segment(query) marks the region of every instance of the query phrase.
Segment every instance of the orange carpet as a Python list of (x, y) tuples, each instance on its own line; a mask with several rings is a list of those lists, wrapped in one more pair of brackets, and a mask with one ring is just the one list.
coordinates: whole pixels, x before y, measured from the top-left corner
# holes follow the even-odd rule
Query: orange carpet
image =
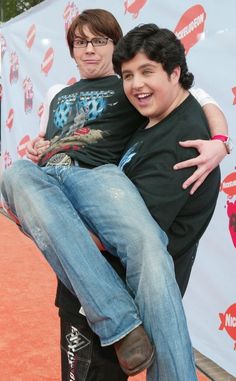
[[(0, 213), (0, 266), (1, 270), (0, 283), (0, 380), (19, 381), (60, 381), (59, 323), (57, 315), (57, 310), (54, 306), (54, 301), (56, 282), (55, 277), (31, 240), (24, 236), (14, 224)], [(145, 381), (145, 373), (132, 378), (132, 381)], [(207, 377), (199, 373), (199, 381), (209, 381)]]

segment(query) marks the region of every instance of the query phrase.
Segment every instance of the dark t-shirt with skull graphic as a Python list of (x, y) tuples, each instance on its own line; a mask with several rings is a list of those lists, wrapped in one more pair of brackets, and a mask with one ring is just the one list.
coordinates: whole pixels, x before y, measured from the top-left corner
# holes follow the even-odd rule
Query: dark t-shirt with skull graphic
[(47, 128), (46, 138), (51, 141), (50, 147), (43, 155), (38, 165), (45, 165), (50, 158), (57, 153), (65, 151), (68, 155), (82, 164), (93, 167), (109, 163), (117, 164), (125, 146), (131, 136), (138, 127), (143, 123), (144, 119), (133, 107), (128, 101), (123, 91), (122, 81), (116, 76), (110, 76), (91, 80), (87, 79), (83, 79), (71, 86), (63, 88), (53, 99), (50, 105), (50, 115)]

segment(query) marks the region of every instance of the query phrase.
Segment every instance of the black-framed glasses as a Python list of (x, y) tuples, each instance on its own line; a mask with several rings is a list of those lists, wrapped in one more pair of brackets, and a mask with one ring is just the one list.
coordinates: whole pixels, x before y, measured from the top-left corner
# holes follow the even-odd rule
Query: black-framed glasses
[(87, 47), (88, 43), (91, 43), (93, 47), (98, 47), (107, 45), (108, 41), (112, 41), (113, 43), (113, 40), (107, 37), (96, 37), (89, 40), (79, 38), (75, 38), (73, 42), (73, 47), (76, 48), (83, 48)]

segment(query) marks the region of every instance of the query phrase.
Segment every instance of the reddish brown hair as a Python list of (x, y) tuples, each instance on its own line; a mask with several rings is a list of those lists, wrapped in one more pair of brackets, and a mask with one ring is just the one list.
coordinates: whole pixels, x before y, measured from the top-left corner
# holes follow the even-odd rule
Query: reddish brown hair
[(78, 32), (80, 36), (86, 38), (83, 32), (83, 29), (86, 24), (92, 33), (99, 36), (104, 36), (108, 37), (113, 40), (114, 45), (116, 45), (118, 41), (123, 35), (122, 30), (118, 22), (114, 16), (110, 12), (103, 9), (89, 9), (85, 10), (73, 20), (72, 24), (71, 24), (67, 34), (67, 40), (71, 56), (73, 57), (73, 43), (75, 36), (75, 32)]

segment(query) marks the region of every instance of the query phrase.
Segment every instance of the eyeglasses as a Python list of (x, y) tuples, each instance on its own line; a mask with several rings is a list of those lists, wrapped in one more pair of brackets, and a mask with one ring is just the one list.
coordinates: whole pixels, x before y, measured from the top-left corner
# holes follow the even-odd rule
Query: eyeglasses
[(107, 45), (108, 41), (114, 42), (113, 41), (113, 40), (107, 37), (96, 37), (89, 40), (77, 38), (73, 41), (73, 47), (76, 48), (83, 48), (87, 47), (88, 43), (91, 43), (93, 47), (98, 47)]

